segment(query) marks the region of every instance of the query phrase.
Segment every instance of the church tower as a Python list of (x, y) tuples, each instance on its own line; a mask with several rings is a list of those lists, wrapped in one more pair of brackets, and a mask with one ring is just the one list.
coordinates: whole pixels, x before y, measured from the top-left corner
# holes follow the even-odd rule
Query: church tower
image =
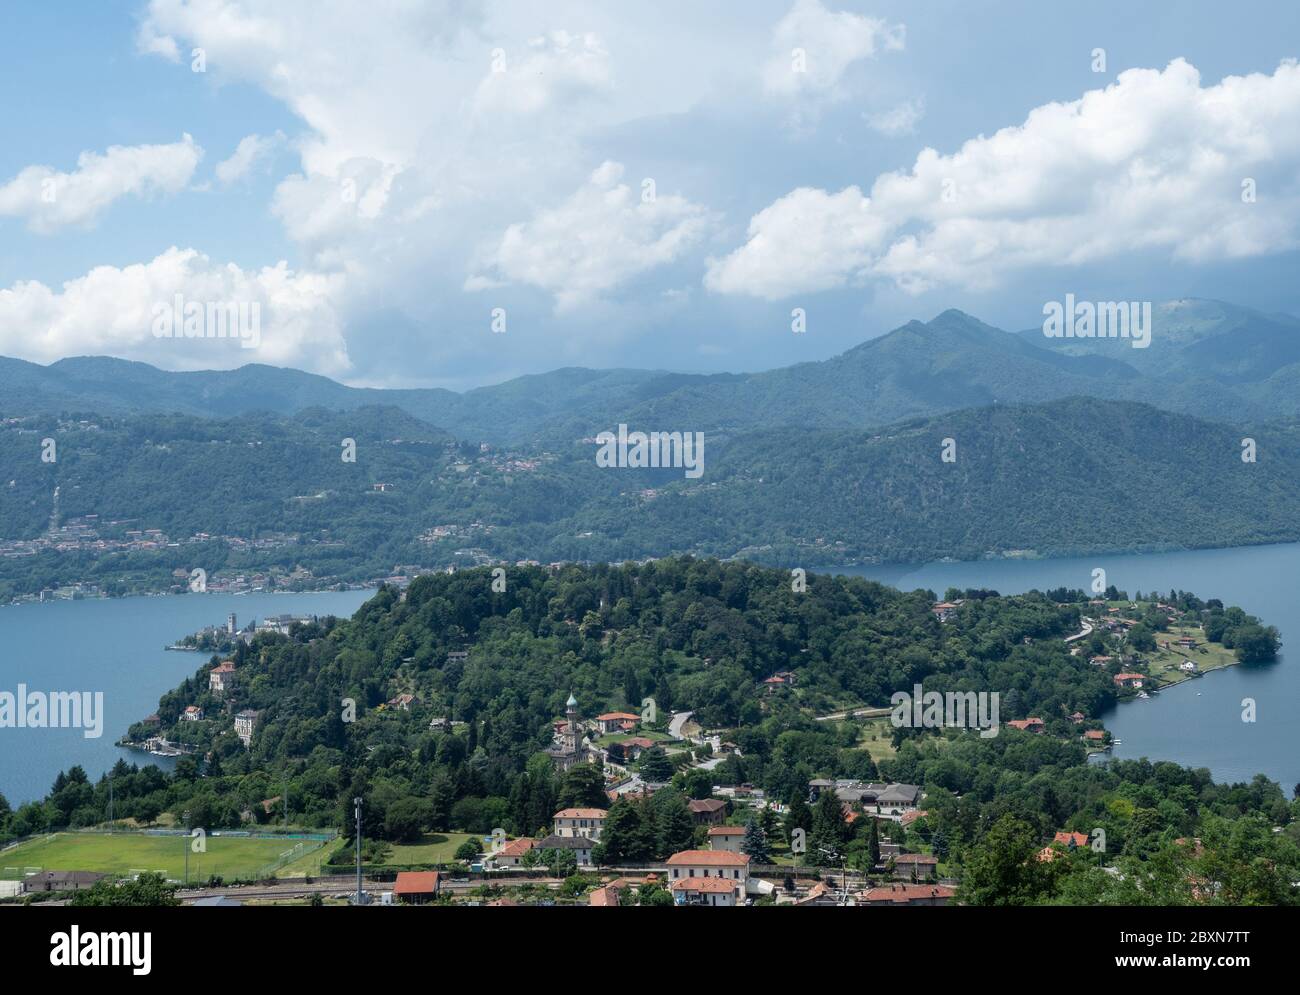
[(575, 757), (578, 753), (581, 741), (578, 723), (578, 703), (575, 695), (571, 694), (566, 703), (566, 730), (562, 740), (564, 752)]

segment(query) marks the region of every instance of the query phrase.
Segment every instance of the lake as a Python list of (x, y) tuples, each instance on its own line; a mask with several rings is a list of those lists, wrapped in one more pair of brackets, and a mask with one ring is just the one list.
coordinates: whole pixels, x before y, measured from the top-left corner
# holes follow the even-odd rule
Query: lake
[(21, 604), (0, 608), (0, 690), (16, 694), (21, 682), (32, 692), (75, 691), (103, 692), (103, 736), (88, 740), (81, 729), (0, 729), (0, 791), (13, 805), (45, 796), (58, 772), (79, 763), (94, 782), (122, 757), (129, 763), (169, 765), (173, 762), (114, 745), (133, 723), (154, 712), (161, 695), (195, 672), (208, 660), (209, 654), (163, 650), (165, 646), (208, 625), (224, 625), (228, 613), (234, 611), (241, 627), (251, 620), (282, 614), (351, 615), (373, 592), (360, 590), (302, 594), (194, 594)]
[[(1179, 590), (1237, 605), (1280, 631), (1284, 649), (1277, 662), (1268, 665), (1230, 667), (1172, 687), (1148, 699), (1122, 703), (1100, 718), (1122, 743), (1111, 751), (1116, 757), (1172, 760), (1187, 766), (1208, 768), (1217, 781), (1246, 781), (1259, 772), (1280, 783), (1288, 795), (1300, 779), (1300, 728), (1294, 719), (1300, 699), (1300, 667), (1287, 664), (1285, 646), (1289, 635), (1300, 646), (1297, 587), (1300, 576), (1300, 543), (1141, 555), (1092, 556), (1079, 558), (932, 563), (921, 566), (846, 568), (836, 572), (864, 576), (905, 590), (930, 589), (941, 597), (947, 588), (991, 588), (1006, 594), (1064, 586), (1090, 590), (1093, 568), (1104, 568), (1107, 582), (1128, 593)], [(1256, 701), (1256, 722), (1242, 722), (1243, 698)]]

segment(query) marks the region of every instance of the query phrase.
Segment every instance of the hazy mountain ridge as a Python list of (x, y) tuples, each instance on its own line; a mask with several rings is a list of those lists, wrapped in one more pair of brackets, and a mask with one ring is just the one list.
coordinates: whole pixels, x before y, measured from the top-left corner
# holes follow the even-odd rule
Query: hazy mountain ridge
[(781, 427), (862, 428), (993, 403), (1039, 403), (1073, 395), (1149, 402), (1166, 409), (1209, 419), (1257, 420), (1300, 413), (1300, 320), (1213, 301), (1183, 300), (1155, 307), (1153, 345), (1136, 350), (1128, 340), (1047, 339), (1039, 328), (1010, 334), (953, 309), (927, 322), (914, 321), (834, 357), (752, 374), (683, 374), (652, 370), (564, 368), (470, 390), (353, 388), (314, 374), (253, 364), (230, 371), (170, 373), (143, 364), (99, 357), (70, 358), (47, 366), (0, 358), (0, 410), (12, 414), (88, 411), (110, 413), (177, 412), (204, 417), (226, 417), (256, 411), (288, 415), (312, 406), (344, 411), (370, 405), (392, 405), (465, 439), (510, 444), (571, 442), (622, 422), (650, 429), (710, 431)]

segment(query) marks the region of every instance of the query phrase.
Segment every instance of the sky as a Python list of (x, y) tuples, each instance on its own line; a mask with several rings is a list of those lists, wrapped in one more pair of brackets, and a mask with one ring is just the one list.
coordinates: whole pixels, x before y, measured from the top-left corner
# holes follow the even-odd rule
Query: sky
[[(177, 370), (231, 368), (253, 362), (304, 369), (355, 385), (471, 387), (564, 366), (746, 372), (830, 357), (907, 322), (955, 307), (1008, 330), (1039, 325), (1044, 301), (1218, 298), (1268, 311), (1300, 312), (1300, 51), (1300, 6), (1286, 2), (1095, 4), (810, 1), (630, 4), (375, 0), (362, 4), (307, 0), (109, 0), (97, 4), (7, 4), (0, 63), (6, 118), (0, 153), (0, 354), (46, 364), (68, 356), (110, 355)], [(160, 336), (156, 319), (171, 305), (257, 305), (256, 338)]]

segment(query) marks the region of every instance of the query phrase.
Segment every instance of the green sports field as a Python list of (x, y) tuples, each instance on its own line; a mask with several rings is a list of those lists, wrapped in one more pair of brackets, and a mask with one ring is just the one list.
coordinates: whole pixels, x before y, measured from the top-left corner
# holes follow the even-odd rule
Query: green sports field
[(227, 880), (258, 877), (281, 859), (291, 858), (274, 873), (278, 876), (314, 872), (322, 853), (319, 840), (206, 836), (206, 852), (193, 853), (190, 838), (181, 836), (156, 836), (128, 833), (98, 834), (58, 833), (25, 842), (16, 847), (0, 851), (0, 879), (18, 880), (35, 870), (79, 870), (122, 875), (141, 872), (157, 872), (177, 881), (185, 876), (188, 853), (188, 880), (195, 883), (217, 875)]

